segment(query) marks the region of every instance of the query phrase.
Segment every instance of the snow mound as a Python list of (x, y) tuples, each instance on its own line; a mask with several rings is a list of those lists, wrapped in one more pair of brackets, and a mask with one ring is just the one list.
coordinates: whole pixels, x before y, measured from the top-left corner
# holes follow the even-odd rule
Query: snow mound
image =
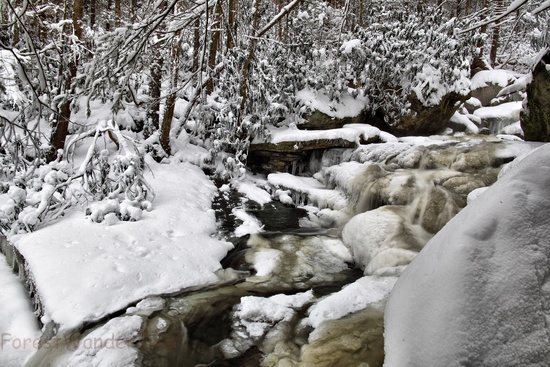
[(147, 173), (147, 179), (158, 194), (155, 201), (155, 210), (141, 213), (142, 219), (137, 222), (125, 222), (93, 223), (93, 215), (87, 218), (77, 208), (67, 212), (64, 219), (32, 233), (13, 237), (12, 241), (25, 258), (44, 308), (43, 323), (51, 321), (60, 324), (61, 329), (79, 327), (83, 322), (96, 320), (149, 296), (177, 291), (189, 287), (212, 283), (218, 280), (215, 272), (221, 268), (220, 262), (232, 245), (215, 239), (210, 236), (216, 229), (215, 213), (210, 208), (216, 188), (199, 168), (188, 163), (159, 164), (149, 159), (148, 164), (155, 174)]
[(471, 82), (471, 89), (474, 90), (481, 88), (486, 87), (491, 84), (500, 86), (501, 87), (505, 87), (511, 82), (517, 80), (511, 72), (504, 70), (482, 70), (477, 73), (472, 77)]
[(550, 144), (546, 144), (532, 153), (515, 166), (448, 223), (427, 245), (403, 273), (390, 296), (385, 313), (386, 353), (385, 366), (509, 366), (528, 365), (547, 366), (550, 359), (550, 330), (548, 321), (550, 316), (550, 199), (548, 192), (550, 181)]

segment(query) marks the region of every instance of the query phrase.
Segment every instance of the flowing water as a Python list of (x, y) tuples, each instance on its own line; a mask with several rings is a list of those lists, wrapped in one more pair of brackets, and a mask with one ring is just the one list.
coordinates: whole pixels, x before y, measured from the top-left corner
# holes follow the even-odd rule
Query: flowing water
[[(220, 284), (149, 299), (134, 309), (65, 336), (61, 340), (80, 340), (117, 319), (138, 318), (137, 332), (120, 337), (132, 345), (128, 355), (139, 365), (152, 367), (243, 366), (381, 366), (384, 360), (383, 337), (383, 314), (380, 308), (364, 307), (344, 317), (330, 317), (315, 328), (310, 317), (311, 306), (369, 273), (396, 275), (405, 267), (402, 262), (395, 263), (395, 254), (416, 254), (427, 240), (466, 204), (466, 195), (475, 188), (486, 186), (494, 182), (500, 165), (512, 158), (494, 155), (495, 146), (491, 141), (477, 144), (444, 144), (430, 148), (399, 144), (392, 147), (372, 145), (355, 150), (335, 149), (313, 157), (309, 165), (319, 171), (315, 177), (326, 185), (327, 191), (338, 191), (347, 202), (345, 208), (330, 207), (318, 212), (274, 202), (261, 205), (245, 200), (234, 189), (219, 195), (213, 203), (219, 223), (219, 235), (235, 245), (222, 262), (223, 269), (219, 271)], [(233, 213), (233, 208), (244, 208), (264, 224), (264, 232), (237, 238), (231, 236), (240, 223)], [(355, 227), (348, 230), (356, 236), (346, 239), (346, 222), (365, 213), (380, 222), (379, 228), (372, 228), (355, 218)], [(316, 200), (310, 191), (285, 187), (297, 203), (310, 204)], [(40, 350), (26, 366), (38, 367), (57, 357), (53, 351)], [(346, 219), (322, 222), (320, 214)]]

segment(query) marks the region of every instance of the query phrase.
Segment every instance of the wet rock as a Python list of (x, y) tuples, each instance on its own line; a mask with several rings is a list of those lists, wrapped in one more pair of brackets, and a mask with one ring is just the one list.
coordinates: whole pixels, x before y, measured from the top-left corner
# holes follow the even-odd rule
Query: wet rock
[[(521, 126), (524, 132), (525, 140), (550, 142), (550, 78), (549, 65), (542, 59), (534, 69), (532, 82), (527, 87), (527, 109), (521, 115)], [(547, 53), (545, 57), (550, 58), (550, 53)]]
[(321, 330), (315, 332), (319, 335), (308, 344), (303, 346), (301, 350), (301, 360), (300, 367), (329, 367), (333, 366), (382, 367), (384, 359), (384, 338), (383, 315), (381, 311), (367, 309), (341, 319), (327, 321), (321, 326)]
[(317, 155), (321, 155), (324, 150), (332, 148), (355, 148), (358, 144), (342, 139), (323, 139), (301, 142), (283, 142), (276, 144), (271, 143), (251, 144), (247, 161), (247, 166), (255, 173), (270, 173), (275, 172), (304, 173), (308, 172), (311, 159)]

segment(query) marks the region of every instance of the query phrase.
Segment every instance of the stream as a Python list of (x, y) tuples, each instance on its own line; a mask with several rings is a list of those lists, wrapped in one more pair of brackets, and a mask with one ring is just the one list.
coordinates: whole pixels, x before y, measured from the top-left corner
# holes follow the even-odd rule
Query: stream
[[(373, 144), (353, 150), (328, 150), (309, 165), (319, 170), (305, 178), (278, 172), (265, 178), (272, 196), (280, 199), (261, 205), (247, 199), (234, 188), (219, 192), (213, 203), (219, 225), (219, 237), (233, 243), (234, 247), (222, 262), (218, 284), (174, 294), (147, 298), (117, 315), (63, 337), (66, 343), (82, 340), (110, 328), (113, 323), (124, 322), (125, 328), (116, 338), (125, 342), (129, 365), (152, 367), (247, 366), (382, 366), (384, 358), (383, 308), (386, 297), (399, 275), (430, 238), (465, 205), (469, 194), (494, 182), (502, 165), (530, 148), (492, 140), (488, 137), (470, 141), (443, 141), (430, 147), (420, 144)], [(28, 367), (48, 366), (51, 361), (62, 361), (69, 366), (75, 358), (84, 358), (86, 351), (75, 351), (62, 357), (60, 351), (42, 348), (26, 363)], [(234, 214), (234, 208), (244, 209), (262, 223), (264, 231), (239, 237), (232, 235), (241, 222)], [(109, 366), (108, 351), (102, 348), (99, 366)]]

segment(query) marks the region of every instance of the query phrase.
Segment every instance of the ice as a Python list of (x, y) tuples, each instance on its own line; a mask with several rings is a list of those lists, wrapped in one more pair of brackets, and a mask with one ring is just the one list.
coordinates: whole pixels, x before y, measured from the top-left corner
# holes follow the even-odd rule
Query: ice
[(327, 189), (322, 183), (313, 178), (307, 177), (300, 177), (285, 173), (274, 173), (268, 175), (268, 182), (275, 187), (279, 189), (282, 188), (289, 189), (298, 194), (304, 195), (304, 198), (299, 200), (293, 200), (296, 205), (312, 204), (322, 209), (328, 207), (334, 209), (344, 209), (347, 205), (347, 200), (339, 191)]
[(386, 366), (431, 366), (474, 365), (492, 366), (547, 365), (550, 357), (550, 346), (548, 320), (550, 316), (550, 283), (548, 279), (550, 272), (550, 198), (547, 193), (550, 182), (550, 145), (546, 144), (518, 162), (492, 186), (454, 218), (431, 240), (401, 276), (390, 296), (386, 309)]

